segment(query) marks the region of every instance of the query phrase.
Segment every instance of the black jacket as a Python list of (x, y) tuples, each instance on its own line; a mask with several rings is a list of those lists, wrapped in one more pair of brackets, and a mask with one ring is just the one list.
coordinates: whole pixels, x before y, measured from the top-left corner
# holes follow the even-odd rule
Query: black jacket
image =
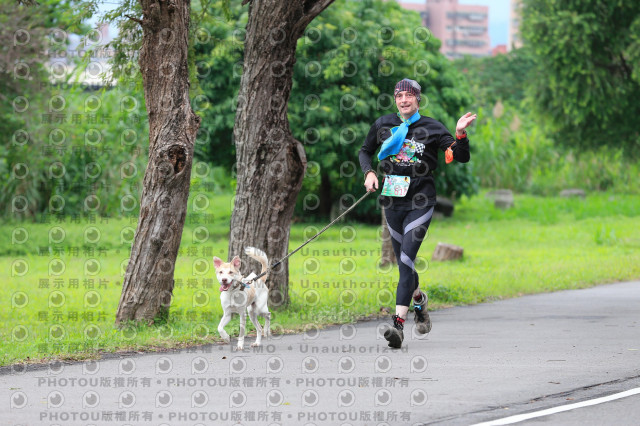
[[(377, 172), (392, 175), (410, 176), (411, 180), (408, 192), (405, 197), (394, 197), (380, 196), (380, 206), (396, 210), (405, 210), (422, 209), (436, 204), (436, 193), (433, 172), (437, 167), (438, 150), (444, 151), (455, 142), (452, 148), (454, 159), (463, 163), (468, 162), (470, 158), (468, 138), (460, 139), (456, 141), (443, 124), (430, 117), (422, 116), (418, 121), (410, 125), (403, 147), (398, 155), (389, 157), (380, 161)], [(379, 118), (372, 126), (359, 152), (359, 160), (363, 173), (372, 170), (372, 157), (384, 141), (392, 135), (390, 129), (403, 124), (398, 114), (388, 114)]]

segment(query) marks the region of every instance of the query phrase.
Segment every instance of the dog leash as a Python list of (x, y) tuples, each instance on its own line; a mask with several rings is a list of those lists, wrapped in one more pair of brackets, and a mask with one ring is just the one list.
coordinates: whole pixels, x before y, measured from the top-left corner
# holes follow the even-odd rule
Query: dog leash
[(272, 265), (264, 272), (251, 279), (248, 283), (252, 282), (267, 274), (271, 270), (276, 267), (291, 256), (320, 235), (332, 226), (359, 204), (362, 201), (372, 192), (368, 191), (350, 207), (315, 235), (309, 239), (304, 243), (300, 246)]

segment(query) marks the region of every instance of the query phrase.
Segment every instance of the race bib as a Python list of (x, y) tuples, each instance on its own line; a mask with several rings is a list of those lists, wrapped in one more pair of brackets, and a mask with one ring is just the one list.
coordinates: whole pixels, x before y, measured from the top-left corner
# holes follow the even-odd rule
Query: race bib
[(409, 187), (410, 181), (410, 177), (406, 176), (388, 175), (385, 178), (385, 179), (381, 194), (386, 196), (399, 197), (403, 197), (407, 194)]

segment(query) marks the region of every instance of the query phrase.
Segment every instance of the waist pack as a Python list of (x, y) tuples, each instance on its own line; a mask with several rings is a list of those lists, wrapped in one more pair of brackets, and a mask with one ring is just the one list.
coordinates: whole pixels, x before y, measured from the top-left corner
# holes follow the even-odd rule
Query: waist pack
[(402, 167), (396, 166), (388, 160), (384, 160), (380, 162), (380, 168), (385, 174), (390, 175), (395, 175), (408, 176), (413, 178), (418, 177), (423, 177), (432, 176), (433, 172), (426, 163), (422, 162), (411, 166)]

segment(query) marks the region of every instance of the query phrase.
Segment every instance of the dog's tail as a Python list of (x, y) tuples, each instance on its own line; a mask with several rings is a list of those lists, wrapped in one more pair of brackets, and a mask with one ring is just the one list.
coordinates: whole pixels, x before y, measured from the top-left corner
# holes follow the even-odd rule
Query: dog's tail
[[(258, 261), (262, 266), (261, 274), (266, 272), (269, 268), (267, 255), (261, 250), (253, 247), (245, 247), (245, 254)], [(269, 275), (268, 273), (262, 277), (261, 276), (261, 280), (266, 283)]]

